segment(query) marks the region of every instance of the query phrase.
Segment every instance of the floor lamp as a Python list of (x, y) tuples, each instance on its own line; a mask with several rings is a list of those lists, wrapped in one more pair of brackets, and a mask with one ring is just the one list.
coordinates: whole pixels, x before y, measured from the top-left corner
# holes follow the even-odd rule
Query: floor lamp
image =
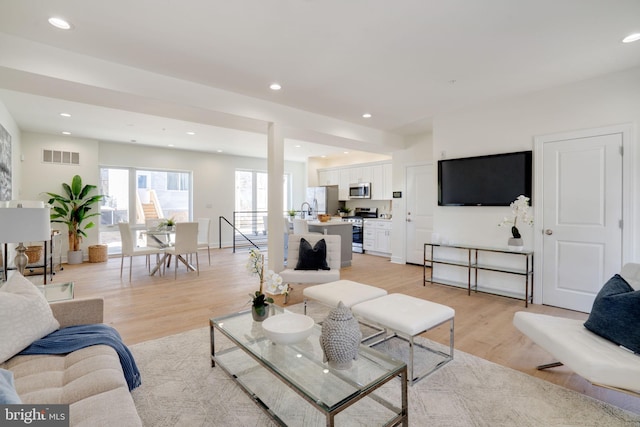
[(0, 208), (0, 239), (1, 243), (19, 243), (15, 249), (17, 253), (13, 263), (20, 274), (24, 275), (24, 271), (28, 262), (28, 258), (25, 253), (26, 249), (22, 242), (43, 241), (47, 241), (51, 239), (50, 215), (50, 208), (25, 208), (19, 207), (15, 208)]

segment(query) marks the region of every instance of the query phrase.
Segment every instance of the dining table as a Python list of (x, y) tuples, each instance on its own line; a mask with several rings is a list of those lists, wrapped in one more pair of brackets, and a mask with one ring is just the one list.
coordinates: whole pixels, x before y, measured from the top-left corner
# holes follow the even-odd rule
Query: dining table
[[(147, 245), (156, 247), (165, 248), (171, 247), (175, 239), (175, 227), (167, 228), (163, 227), (161, 228), (150, 228), (144, 231), (144, 234), (148, 237), (147, 241)], [(150, 272), (151, 276), (155, 275), (166, 262), (168, 268), (170, 266), (171, 258), (171, 254), (165, 252), (161, 257), (159, 257), (156, 265)], [(186, 259), (178, 253), (176, 262), (180, 261), (186, 266), (188, 270), (196, 271), (196, 268)]]

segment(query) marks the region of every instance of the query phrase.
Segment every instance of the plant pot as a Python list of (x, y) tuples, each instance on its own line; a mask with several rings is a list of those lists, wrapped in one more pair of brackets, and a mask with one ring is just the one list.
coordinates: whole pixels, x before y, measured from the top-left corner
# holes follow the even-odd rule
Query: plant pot
[(83, 260), (83, 254), (82, 250), (78, 250), (80, 251), (68, 251), (67, 254), (67, 263), (70, 264), (82, 264)]
[(267, 305), (260, 307), (257, 308), (252, 306), (252, 314), (253, 320), (257, 322), (261, 322), (267, 318), (268, 318), (269, 314), (269, 307), (270, 306)]
[(521, 238), (509, 238), (508, 243), (508, 249), (512, 250), (513, 251), (522, 251), (523, 249), (523, 239)]

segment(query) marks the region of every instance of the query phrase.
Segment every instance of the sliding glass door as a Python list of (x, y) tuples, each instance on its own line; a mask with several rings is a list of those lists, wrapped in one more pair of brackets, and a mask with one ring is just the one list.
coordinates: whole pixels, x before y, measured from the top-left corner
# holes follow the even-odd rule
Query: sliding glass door
[[(147, 170), (132, 168), (102, 167), (100, 171), (100, 193), (106, 196), (101, 206), (100, 227), (100, 242), (108, 245), (109, 254), (121, 254), (121, 241), (117, 223), (122, 222), (129, 222), (137, 230), (136, 237), (140, 238), (140, 230), (144, 229), (146, 220), (152, 220), (173, 218), (177, 221), (190, 221), (192, 217), (191, 208), (191, 172), (184, 172), (153, 170)], [(140, 245), (145, 245), (143, 240), (137, 239)]]

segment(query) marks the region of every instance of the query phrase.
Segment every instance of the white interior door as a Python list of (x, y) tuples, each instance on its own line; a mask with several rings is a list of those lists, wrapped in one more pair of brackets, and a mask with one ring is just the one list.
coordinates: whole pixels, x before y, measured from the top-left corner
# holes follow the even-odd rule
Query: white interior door
[(406, 173), (406, 255), (407, 253), (406, 263), (423, 265), (424, 243), (431, 241), (431, 234), (433, 230), (433, 212), (436, 201), (435, 194), (433, 165), (407, 166)]
[(595, 296), (609, 277), (620, 271), (622, 263), (622, 231), (621, 227), (622, 213), (622, 134), (615, 133), (545, 142), (543, 146), (543, 287), (542, 303), (584, 312), (590, 312)]

